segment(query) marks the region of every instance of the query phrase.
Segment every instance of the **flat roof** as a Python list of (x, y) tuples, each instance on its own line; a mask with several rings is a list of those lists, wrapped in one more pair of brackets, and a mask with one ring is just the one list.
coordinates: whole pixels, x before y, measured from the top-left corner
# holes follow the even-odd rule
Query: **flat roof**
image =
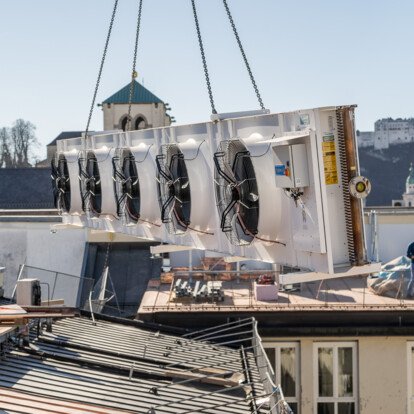
[[(346, 278), (304, 283), (299, 291), (279, 292), (277, 300), (269, 301), (260, 301), (255, 299), (253, 291), (253, 282), (244, 280), (239, 283), (235, 280), (223, 282), (224, 301), (220, 302), (196, 302), (187, 298), (176, 298), (169, 284), (150, 284), (141, 302), (137, 318), (142, 320), (189, 326), (197, 320), (207, 325), (218, 323), (228, 318), (246, 317), (252, 314), (258, 320), (260, 332), (267, 333), (266, 329), (274, 330), (283, 329), (292, 333), (306, 329), (309, 335), (321, 328), (320, 333), (326, 335), (334, 330), (345, 332), (355, 332), (359, 329), (370, 334), (374, 332), (380, 333), (384, 331), (397, 333), (408, 332), (414, 334), (414, 301), (376, 295), (368, 289), (366, 277), (359, 276)], [(398, 328), (395, 332), (389, 329)]]
[(326, 310), (342, 308), (347, 309), (364, 309), (368, 310), (397, 308), (401, 307), (414, 309), (414, 300), (402, 300), (376, 295), (367, 288), (367, 277), (353, 277), (303, 283), (300, 290), (290, 291), (279, 291), (277, 299), (269, 301), (256, 300), (253, 291), (253, 280), (249, 281), (243, 280), (239, 282), (235, 280), (221, 282), (224, 295), (224, 302), (197, 302), (193, 300), (175, 298), (170, 284), (162, 284), (150, 283), (140, 305), (139, 314), (155, 312), (159, 310), (166, 311), (194, 312), (213, 311), (221, 312), (230, 309), (248, 309), (253, 312), (263, 310), (274, 310), (322, 309)]

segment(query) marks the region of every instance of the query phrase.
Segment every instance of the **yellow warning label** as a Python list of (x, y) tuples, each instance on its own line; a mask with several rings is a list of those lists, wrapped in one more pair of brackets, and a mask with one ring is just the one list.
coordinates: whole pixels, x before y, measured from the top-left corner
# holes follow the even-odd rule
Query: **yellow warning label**
[(324, 137), (322, 144), (325, 179), (325, 185), (338, 184), (338, 178), (336, 158), (335, 143), (333, 139), (333, 135), (328, 137)]

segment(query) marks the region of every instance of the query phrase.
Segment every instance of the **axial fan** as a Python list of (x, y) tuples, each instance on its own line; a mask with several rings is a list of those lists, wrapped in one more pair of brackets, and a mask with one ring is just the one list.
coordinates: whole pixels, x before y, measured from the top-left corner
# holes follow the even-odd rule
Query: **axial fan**
[(71, 203), (71, 190), (69, 173), (68, 168), (67, 161), (64, 155), (60, 154), (57, 158), (57, 164), (53, 158), (51, 164), (51, 174), (55, 208), (64, 212), (69, 212)]
[(134, 155), (133, 155), (129, 149), (121, 149), (112, 159), (113, 169), (114, 189), (117, 208), (117, 215), (131, 220), (136, 223), (140, 216), (140, 188), (137, 167)]
[(79, 157), (79, 174), (82, 202), (82, 207), (83, 211), (94, 216), (100, 216), (102, 205), (102, 195), (101, 182), (98, 163), (95, 154), (90, 151), (87, 154), (86, 161)]
[(176, 144), (171, 144), (167, 145), (163, 145), (160, 150), (160, 154), (156, 158), (159, 201), (160, 205), (162, 222), (167, 225), (167, 229), (170, 234), (181, 234), (185, 232), (190, 224), (191, 204), (190, 185), (183, 153)]
[(215, 172), (215, 180), (216, 198), (218, 210), (221, 217), (221, 228), (233, 245), (246, 245), (250, 244), (258, 233), (259, 213), (259, 204), (258, 187), (255, 173), (249, 151), (240, 140), (221, 141), (217, 152), (214, 154)]

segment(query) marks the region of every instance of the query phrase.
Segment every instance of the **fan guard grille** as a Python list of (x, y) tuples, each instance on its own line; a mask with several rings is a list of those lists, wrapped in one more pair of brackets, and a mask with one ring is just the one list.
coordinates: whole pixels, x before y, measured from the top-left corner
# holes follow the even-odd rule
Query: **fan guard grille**
[(250, 154), (244, 144), (239, 140), (221, 141), (217, 152), (214, 154), (215, 170), (215, 187), (217, 207), (221, 218), (221, 228), (233, 245), (249, 245), (254, 239), (258, 232), (259, 212), (259, 202), (258, 189), (256, 177)]
[(130, 150), (124, 148), (117, 152), (117, 153), (112, 160), (113, 168), (114, 190), (117, 207), (117, 215), (128, 221), (138, 222), (140, 215), (141, 200), (140, 193), (140, 189), (138, 173), (135, 157)]
[(64, 212), (69, 212), (71, 207), (71, 192), (70, 177), (68, 169), (67, 161), (66, 157), (61, 153), (57, 158), (57, 165), (53, 159), (51, 165), (52, 170), (52, 174), (51, 174), (55, 208)]
[(190, 224), (191, 208), (191, 198), (190, 185), (184, 155), (176, 143), (161, 146), (159, 155), (156, 156), (157, 170), (158, 193), (162, 222), (166, 225), (167, 231), (171, 234), (182, 234), (186, 232)]
[(82, 208), (85, 213), (94, 216), (98, 216), (101, 214), (102, 204), (102, 192), (100, 175), (98, 163), (96, 156), (92, 151), (88, 151), (86, 159), (86, 163), (84, 158), (79, 158), (80, 181), (82, 202)]

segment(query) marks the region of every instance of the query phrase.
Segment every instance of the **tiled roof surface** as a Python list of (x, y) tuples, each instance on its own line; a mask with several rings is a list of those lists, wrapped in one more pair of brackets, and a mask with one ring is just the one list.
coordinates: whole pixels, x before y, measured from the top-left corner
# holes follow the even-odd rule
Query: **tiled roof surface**
[[(135, 81), (134, 91), (132, 99), (132, 103), (137, 104), (159, 103), (163, 103), (163, 101), (143, 86), (139, 82)], [(130, 86), (130, 82), (127, 85), (111, 96), (103, 101), (104, 104), (107, 103), (124, 104), (129, 102)]]
[(77, 138), (82, 136), (82, 133), (84, 133), (84, 131), (62, 131), (54, 140), (50, 142), (47, 146), (56, 146), (57, 141), (64, 139)]
[(51, 178), (51, 173), (49, 168), (0, 168), (0, 209), (53, 209), (54, 207)]

